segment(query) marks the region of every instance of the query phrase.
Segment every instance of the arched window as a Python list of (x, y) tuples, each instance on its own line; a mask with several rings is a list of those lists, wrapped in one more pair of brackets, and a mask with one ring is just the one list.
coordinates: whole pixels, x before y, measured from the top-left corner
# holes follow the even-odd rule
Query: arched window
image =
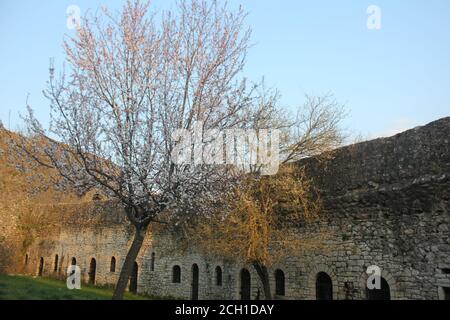
[(285, 294), (285, 278), (284, 273), (282, 270), (278, 269), (275, 272), (275, 294), (279, 296), (284, 296)]
[(332, 300), (333, 298), (333, 294), (332, 281), (330, 277), (327, 273), (323, 272), (319, 272), (317, 276), (316, 281), (316, 299), (319, 300)]
[(382, 277), (381, 276), (380, 282), (381, 286), (380, 289), (368, 289), (366, 286), (366, 291), (367, 299), (370, 300), (390, 300), (391, 296), (390, 295), (390, 289), (389, 285), (386, 280)]
[(44, 259), (42, 256), (40, 259), (38, 271), (38, 276), (42, 276), (43, 275), (44, 267)]
[(110, 272), (115, 272), (116, 266), (116, 259), (114, 256), (111, 258), (110, 267)]
[(25, 256), (25, 265), (28, 265), (28, 261), (29, 257), (27, 253)]
[(58, 254), (55, 255), (54, 264), (54, 272), (57, 272), (58, 270)]
[(96, 274), (96, 259), (94, 258), (92, 258), (90, 263), (89, 274), (89, 284), (95, 284)]
[(76, 264), (76, 258), (74, 257), (72, 257), (71, 261), (71, 265), (75, 266)]
[(241, 270), (240, 275), (240, 292), (241, 300), (250, 300), (251, 298), (251, 277), (250, 272), (246, 269), (245, 268)]
[(180, 266), (176, 265), (174, 267), (173, 265), (172, 276), (172, 282), (175, 283), (180, 283), (181, 281), (181, 270)]
[(154, 271), (155, 265), (155, 252), (152, 252), (151, 257), (151, 271)]
[(222, 286), (222, 270), (220, 266), (217, 266), (215, 270), (216, 278), (216, 285), (218, 286)]
[(191, 292), (191, 299), (194, 300), (198, 300), (199, 296), (199, 268), (197, 264), (193, 264), (192, 267), (192, 273)]

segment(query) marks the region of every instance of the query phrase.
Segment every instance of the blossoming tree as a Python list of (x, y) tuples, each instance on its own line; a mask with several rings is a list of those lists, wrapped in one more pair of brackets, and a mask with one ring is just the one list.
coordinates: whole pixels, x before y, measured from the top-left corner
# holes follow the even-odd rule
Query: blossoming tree
[(165, 224), (174, 221), (177, 215), (192, 214), (209, 209), (206, 203), (225, 187), (230, 176), (225, 167), (202, 165), (175, 165), (170, 158), (177, 141), (172, 134), (178, 129), (191, 129), (200, 123), (204, 129), (224, 130), (233, 127), (238, 127), (245, 122), (251, 102), (252, 89), (240, 75), (249, 45), (250, 31), (244, 28), (245, 12), (240, 8), (234, 11), (214, 1), (195, 0), (178, 2), (175, 11), (164, 12), (156, 19), (156, 12), (151, 12), (149, 2), (127, 1), (121, 13), (115, 14), (103, 7), (100, 15), (83, 17), (75, 35), (65, 40), (64, 47), (67, 59), (67, 70), (57, 74), (52, 69), (45, 96), (50, 100), (51, 120), (49, 128), (45, 129), (35, 117), (31, 108), (25, 118), (28, 139), (24, 136), (16, 145), (21, 156), (57, 170), (61, 179), (57, 182), (69, 184), (84, 193), (92, 189), (100, 190), (110, 198), (120, 200), (129, 221), (135, 228), (135, 235), (123, 264), (113, 298), (122, 299), (132, 268), (150, 224), (159, 222), (160, 216), (165, 213)]

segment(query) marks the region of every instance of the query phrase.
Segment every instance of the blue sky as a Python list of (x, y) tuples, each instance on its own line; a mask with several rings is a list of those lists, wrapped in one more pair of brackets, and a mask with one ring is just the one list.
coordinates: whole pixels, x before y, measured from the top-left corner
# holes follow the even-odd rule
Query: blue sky
[[(249, 13), (247, 22), (253, 30), (253, 41), (255, 45), (249, 52), (245, 73), (251, 80), (257, 80), (264, 76), (268, 85), (277, 87), (282, 95), (282, 104), (293, 109), (302, 104), (305, 94), (334, 93), (339, 101), (345, 103), (350, 111), (345, 126), (353, 132), (367, 138), (388, 135), (450, 115), (450, 0), (340, 0), (316, 0), (312, 1), (284, 0), (228, 0), (232, 7), (241, 3)], [(118, 9), (122, 6), (123, 1), (75, 0), (45, 1), (1, 0), (0, 7), (0, 118), (5, 125), (15, 129), (20, 121), (18, 114), (23, 112), (27, 95), (39, 118), (46, 123), (49, 111), (48, 104), (41, 92), (48, 77), (49, 57), (55, 57), (55, 66), (59, 68), (64, 60), (62, 42), (65, 35), (74, 33), (66, 27), (66, 10), (69, 5), (78, 5), (83, 12), (90, 8), (94, 10), (101, 4)], [(381, 10), (381, 30), (369, 30), (366, 26), (368, 15), (365, 11), (369, 5), (377, 5)], [(174, 5), (174, 1), (155, 0), (152, 5), (160, 10)]]

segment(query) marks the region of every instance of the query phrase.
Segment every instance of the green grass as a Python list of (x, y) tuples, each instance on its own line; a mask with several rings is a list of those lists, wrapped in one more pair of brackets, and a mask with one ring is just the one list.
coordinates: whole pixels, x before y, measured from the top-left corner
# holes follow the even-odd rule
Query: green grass
[[(111, 299), (113, 291), (111, 289), (95, 287), (90, 285), (82, 284), (80, 290), (75, 289), (69, 290), (64, 281), (46, 278), (14, 275), (0, 275), (0, 300), (107, 300)], [(132, 294), (127, 292), (124, 299), (131, 300), (144, 300), (153, 299), (150, 297)]]

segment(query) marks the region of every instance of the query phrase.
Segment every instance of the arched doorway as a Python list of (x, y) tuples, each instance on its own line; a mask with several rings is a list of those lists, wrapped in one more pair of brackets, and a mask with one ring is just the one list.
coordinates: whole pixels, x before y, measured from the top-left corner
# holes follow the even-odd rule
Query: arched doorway
[(278, 296), (284, 296), (285, 294), (285, 278), (284, 273), (282, 270), (278, 269), (275, 272), (275, 294)]
[(220, 266), (216, 266), (215, 272), (216, 276), (216, 285), (218, 286), (222, 286), (222, 270)]
[(129, 291), (133, 293), (137, 293), (138, 279), (138, 266), (137, 262), (134, 262), (132, 272), (130, 277), (129, 286)]
[(382, 276), (380, 280), (381, 288), (379, 289), (368, 289), (366, 286), (366, 291), (367, 299), (370, 300), (389, 300), (391, 299), (390, 290), (389, 284), (387, 282)]
[(110, 272), (115, 272), (116, 270), (116, 259), (114, 256), (111, 258), (110, 267)]
[(172, 271), (172, 283), (181, 283), (181, 270), (180, 266), (176, 265), (174, 265)]
[(96, 270), (96, 260), (93, 258), (92, 258), (90, 263), (89, 274), (89, 284), (95, 284)]
[(192, 267), (192, 275), (191, 294), (191, 299), (194, 300), (198, 300), (199, 296), (199, 269), (197, 264), (193, 264)]
[(240, 292), (241, 300), (251, 300), (251, 279), (250, 272), (246, 269), (245, 268), (241, 270), (240, 275)]
[(316, 281), (316, 299), (319, 300), (332, 300), (333, 298), (333, 294), (332, 281), (330, 277), (327, 273), (323, 272), (319, 272), (317, 276)]
[(151, 257), (151, 271), (154, 271), (155, 267), (155, 252), (152, 252)]
[(45, 258), (41, 257), (39, 262), (38, 275), (38, 276), (42, 276), (43, 275), (44, 267), (44, 259)]
[(54, 264), (54, 270), (52, 271), (57, 272), (58, 270), (58, 262), (59, 258), (58, 254), (55, 255)]

